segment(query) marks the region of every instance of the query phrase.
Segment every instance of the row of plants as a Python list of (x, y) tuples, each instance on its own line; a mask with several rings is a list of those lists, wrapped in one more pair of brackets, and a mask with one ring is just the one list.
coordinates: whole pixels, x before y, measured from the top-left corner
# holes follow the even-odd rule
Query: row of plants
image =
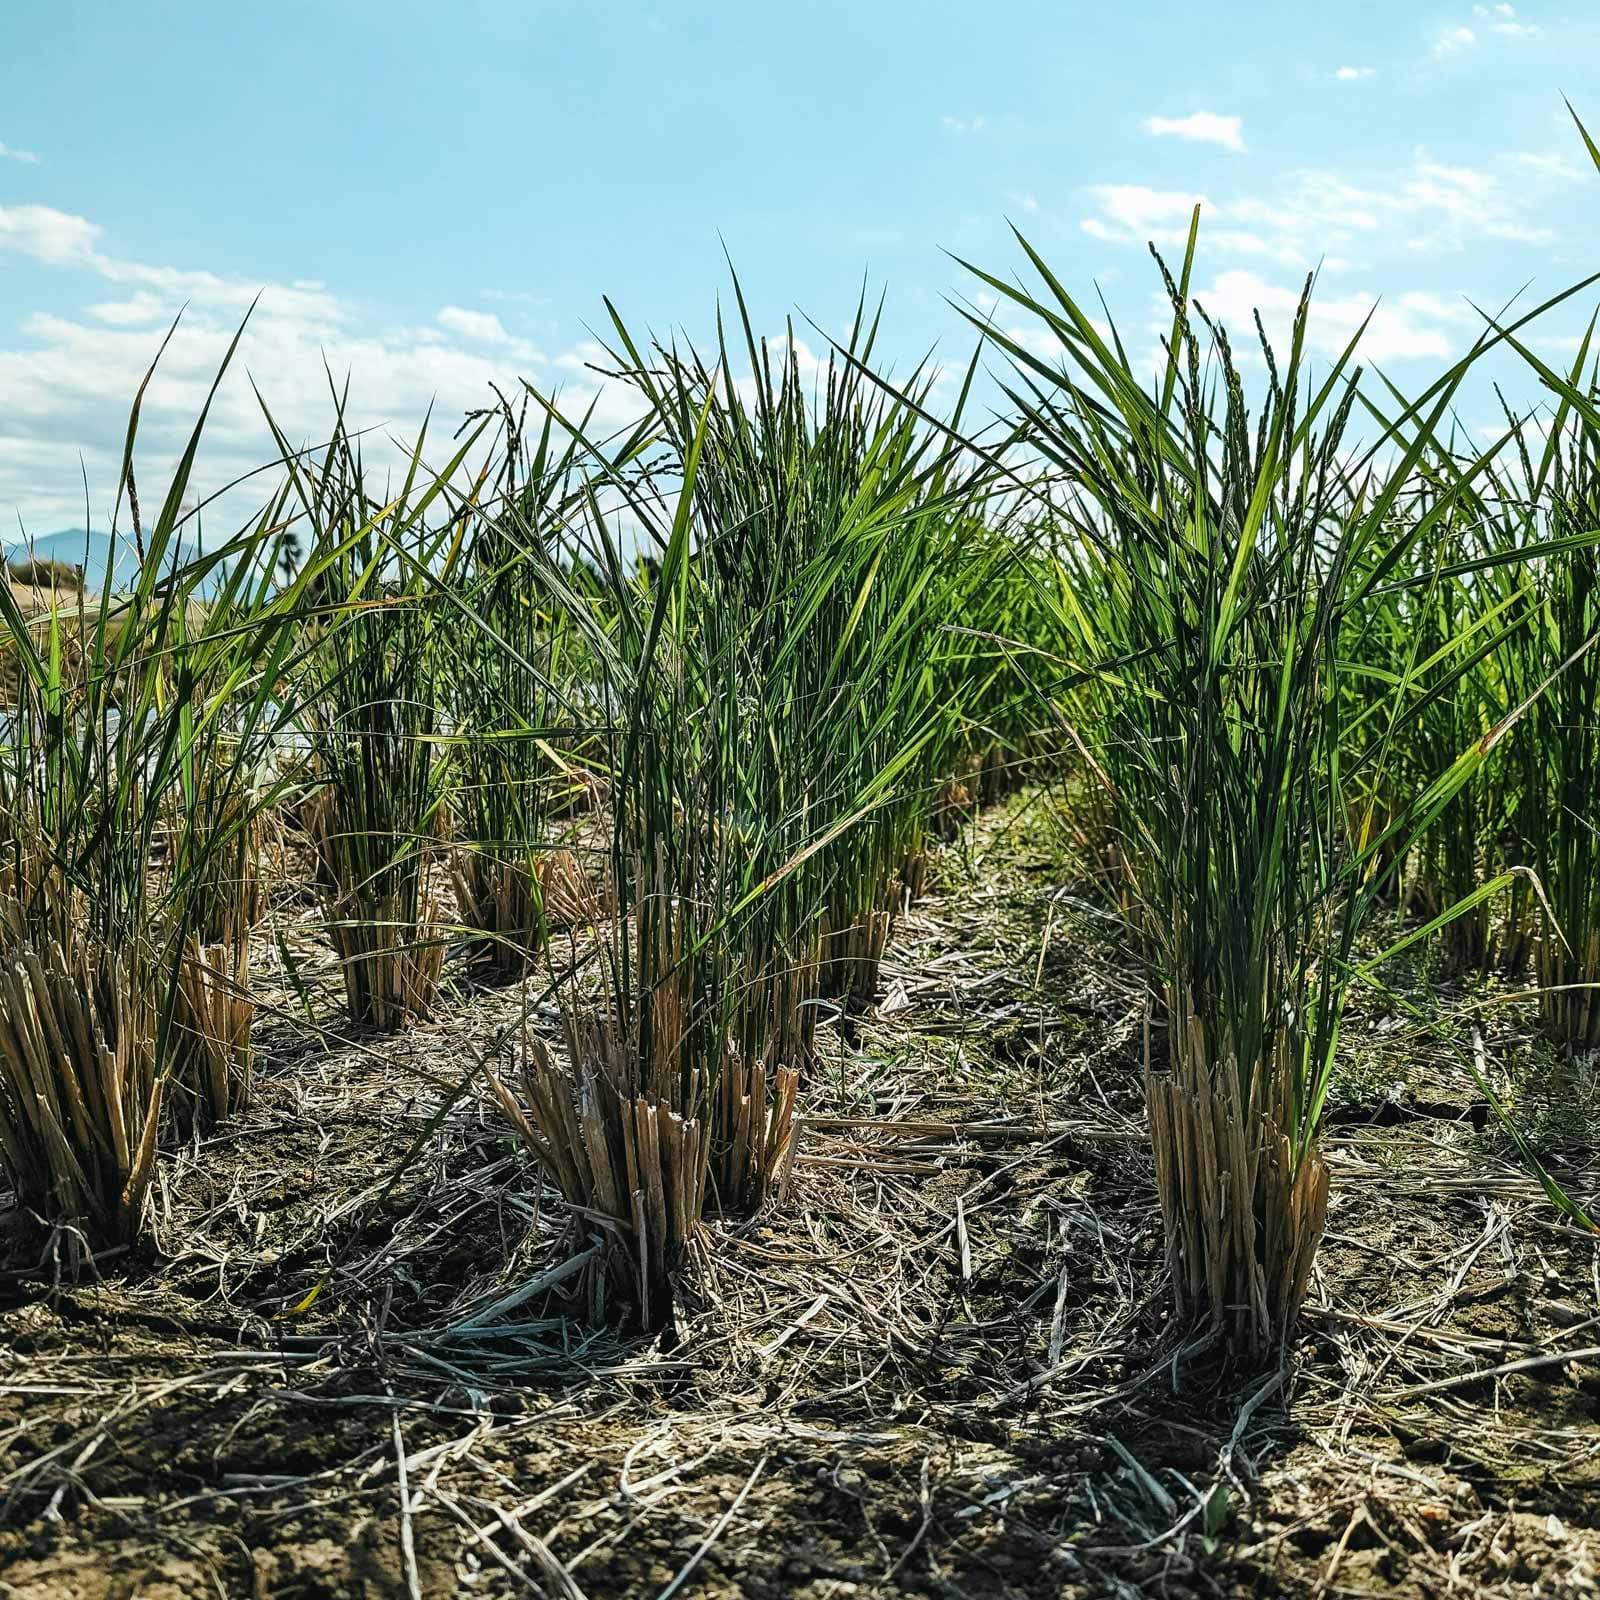
[(423, 434), (398, 485), (374, 489), (336, 398), (333, 439), (314, 453), (281, 445), (285, 484), (250, 527), (196, 562), (174, 556), (199, 429), (153, 530), (134, 529), (144, 559), (135, 592), (64, 595), (38, 617), (8, 616), (21, 675), (4, 774), (7, 990), (0, 997), (0, 1153), (21, 1205), (97, 1246), (140, 1238), (159, 1149), (242, 1109), (251, 1083), (251, 942), (263, 908), (263, 834), (281, 835), (273, 859), (309, 872), (353, 1027), (392, 1031), (433, 1011), (450, 945), (485, 975), (523, 975), (540, 960), (560, 979), (566, 1050), (530, 1049), (518, 1084), (535, 1116), (494, 1085), (550, 1178), (602, 1228), (610, 1251), (603, 1289), (653, 1324), (669, 1314), (669, 1281), (709, 1210), (753, 1211), (779, 1188), (793, 1150), (798, 1085), (815, 1060), (818, 1020), (870, 1001), (891, 922), (921, 885), (928, 827), (974, 798), (961, 779), (1022, 730), (1030, 704), (1010, 683), (1001, 638), (949, 626), (1003, 600), (1010, 548), (983, 517), (981, 467), (868, 376), (869, 323), (810, 395), (794, 341), (756, 342), (741, 307), (742, 353), (757, 381), (734, 381), (732, 352), (640, 351), (619, 321), (617, 363), (639, 395), (640, 425), (609, 441), (532, 395), (473, 420), (443, 466), (429, 471)]
[(988, 330), (1015, 367), (1009, 395), (1055, 472), (1047, 488), (1060, 578), (1048, 591), (1058, 664), (1057, 707), (1083, 760), (1069, 804), (1081, 848), (1150, 976), (1146, 1077), (1149, 1128), (1177, 1306), (1210, 1318), (1230, 1348), (1258, 1357), (1283, 1345), (1301, 1310), (1327, 1212), (1329, 1175), (1318, 1140), (1350, 993), (1403, 949), (1429, 939), (1449, 972), (1522, 969), (1532, 955), (1545, 1020), (1572, 1047), (1594, 1044), (1597, 783), (1595, 718), (1596, 390), (1582, 381), (1588, 348), (1565, 377), (1535, 363), (1550, 402), (1483, 449), (1447, 432), (1463, 385), (1484, 351), (1506, 343), (1532, 357), (1515, 327), (1488, 326), (1470, 353), (1416, 401), (1372, 402), (1356, 362), (1358, 339), (1315, 375), (1308, 356), (1309, 279), (1285, 350), (1259, 339), (1265, 394), (1252, 412), (1239, 356), (1190, 294), (1198, 211), (1180, 273), (1166, 278), (1173, 318), (1155, 383), (1140, 382), (1124, 347), (1029, 254), (1042, 286), (1036, 293), (982, 274), (990, 289), (1044, 324), (1064, 354), (1048, 363), (1019, 338)]
[[(483, 977), (541, 975), (561, 1005), (560, 1044), (527, 1034), (517, 1072), (486, 1087), (597, 1246), (593, 1303), (661, 1326), (713, 1213), (747, 1214), (784, 1198), (820, 1026), (872, 1003), (894, 920), (922, 888), (930, 837), (1043, 757), (1069, 775), (1072, 825), (1151, 980), (1146, 1073), (1151, 1138), (1176, 1302), (1255, 1356), (1283, 1343), (1304, 1300), (1329, 1198), (1319, 1135), (1349, 993), (1397, 950), (1431, 938), (1454, 973), (1532, 967), (1549, 1027), (1580, 1048), (1600, 1038), (1596, 852), (1596, 394), (1584, 351), (1565, 374), (1542, 365), (1514, 327), (1488, 326), (1473, 351), (1412, 403), (1362, 378), (1357, 339), (1323, 372), (1307, 356), (1310, 285), (1283, 350), (1260, 338), (1258, 382), (1191, 296), (1197, 213), (1154, 381), (1027, 248), (1037, 290), (977, 271), (984, 287), (1041, 325), (1059, 353), (975, 316), (1013, 418), (992, 430), (971, 423), (978, 364), (894, 383), (874, 372), (878, 322), (866, 309), (816, 372), (793, 339), (757, 340), (741, 295), (711, 350), (637, 337), (613, 311), (610, 368), (636, 398), (637, 424), (611, 438), (532, 389), (472, 419), (431, 471), (423, 435), (398, 486), (373, 486), (336, 400), (332, 441), (314, 453), (280, 444), (285, 484), (240, 535), (188, 564), (173, 553), (200, 430), (148, 535), (134, 593), (60, 597), (38, 618), (6, 610), (19, 677), (0, 782), (0, 1161), (21, 1205), (97, 1245), (138, 1240), (162, 1144), (239, 1110), (251, 1088), (251, 935), (262, 911), (262, 830), (283, 825), (302, 838), (352, 1026), (391, 1031), (433, 1010), (450, 945)], [(1494, 345), (1522, 352), (1550, 399), (1483, 449), (1449, 431), (1474, 361)], [(1399, 903), (1412, 919), (1376, 957), (1371, 933)]]

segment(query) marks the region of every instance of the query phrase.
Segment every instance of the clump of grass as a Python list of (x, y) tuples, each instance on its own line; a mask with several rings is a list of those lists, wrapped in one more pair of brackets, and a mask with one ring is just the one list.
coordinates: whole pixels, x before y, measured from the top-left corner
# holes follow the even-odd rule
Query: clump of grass
[(95, 939), (80, 918), (67, 916), (55, 938), (30, 925), (22, 902), (13, 898), (0, 907), (0, 936), (7, 953), (0, 979), (0, 1156), (20, 1206), (54, 1225), (84, 1230), (93, 1245), (131, 1243), (143, 1230), (154, 1163), (165, 1079), (156, 1066), (157, 1014), (152, 953), (139, 947), (118, 949)]
[[(571, 1199), (607, 1222), (614, 1281), (648, 1323), (667, 1314), (672, 1271), (699, 1238), (699, 1207), (752, 1212), (778, 1188), (794, 1148), (798, 1086), (812, 1056), (822, 962), (861, 961), (874, 975), (888, 913), (903, 894), (908, 815), (926, 824), (935, 731), (958, 720), (929, 664), (939, 658), (938, 602), (963, 564), (933, 559), (954, 554), (955, 451), (931, 446), (911, 406), (883, 401), (857, 367), (872, 335), (858, 321), (850, 363), (829, 370), (808, 399), (795, 346), (757, 345), (741, 300), (741, 321), (755, 389), (738, 384), (726, 340), (713, 361), (661, 344), (646, 357), (618, 319), (616, 365), (646, 400), (646, 422), (610, 460), (591, 452), (592, 488), (576, 560), (545, 559), (543, 582), (579, 628), (592, 666), (611, 828), (607, 874), (618, 900), (600, 947), (598, 992), (573, 987), (564, 1000), (567, 1062), (532, 1049), (522, 1075), (528, 1100), (542, 1109), (522, 1132)], [(621, 503), (649, 553), (641, 564), (626, 559), (605, 502)], [(678, 1154), (660, 1166), (642, 1163), (637, 1142), (645, 1123)], [(848, 908), (837, 926), (859, 944), (828, 946), (830, 900)]]
[(573, 469), (575, 442), (555, 456), (549, 412), (531, 451), (521, 451), (523, 416), (504, 409), (506, 435), (496, 502), (474, 519), (465, 601), (472, 622), (460, 631), (446, 680), (453, 717), (455, 839), (451, 867), (462, 924), (484, 935), (477, 948), (481, 962), (507, 976), (524, 972), (552, 931), (593, 922), (604, 904), (578, 854), (571, 809), (586, 791), (572, 730), (587, 661), (571, 621), (541, 585), (541, 566), (529, 553), (560, 548), (565, 520), (584, 490)]
[(438, 898), (447, 810), (448, 767), (439, 717), (444, 672), (430, 569), (455, 525), (456, 513), (430, 529), (429, 509), (448, 506), (444, 489), (459, 468), (466, 447), (439, 477), (427, 477), (420, 461), (426, 434), (419, 438), (402, 490), (392, 497), (369, 494), (360, 454), (340, 423), (319, 462), (298, 464), (291, 477), (319, 579), (315, 647), (306, 653), (296, 693), (316, 788), (303, 809), (330, 941), (340, 958), (348, 1014), (355, 1025), (391, 1031), (432, 1012), (446, 948)]
[[(541, 561), (542, 581), (582, 633), (594, 666), (595, 723), (608, 791), (607, 877), (616, 895), (615, 915), (599, 929), (592, 985), (573, 969), (559, 987), (567, 1052), (559, 1057), (531, 1040), (525, 1049), (520, 1083), (535, 1115), (528, 1119), (502, 1086), (508, 1116), (565, 1197), (600, 1228), (611, 1291), (647, 1327), (659, 1327), (671, 1317), (674, 1281), (697, 1245), (714, 1172), (712, 1118), (727, 1103), (740, 1067), (730, 1026), (740, 976), (719, 819), (728, 815), (729, 755), (709, 664), (700, 649), (698, 595), (689, 560), (690, 497), (684, 494), (657, 544), (661, 563), (653, 580), (626, 561), (598, 496), (592, 497), (586, 535), (598, 583), (572, 583), (572, 571), (554, 560)], [(630, 484), (631, 506), (651, 530), (660, 504)], [(684, 468), (691, 486), (696, 463), (692, 453)]]
[(1553, 375), (1558, 401), (1538, 455), (1525, 446), (1522, 465), (1530, 503), (1551, 548), (1538, 565), (1536, 598), (1523, 673), (1540, 692), (1530, 712), (1521, 751), (1519, 833), (1529, 849), (1545, 896), (1546, 921), (1534, 948), (1541, 1009), (1547, 1028), (1570, 1047), (1581, 1050), (1600, 1046), (1600, 648), (1600, 554), (1592, 540), (1600, 515), (1600, 390), (1582, 377), (1590, 350), (1587, 339), (1567, 379)]
[[(205, 951), (213, 921), (232, 901), (219, 867), (233, 831), (184, 779), (229, 765), (242, 774), (258, 759), (276, 713), (267, 686), (288, 645), (294, 598), (272, 595), (260, 561), (275, 539), (276, 505), (226, 545), (180, 566), (175, 556), (181, 506), (205, 418), (203, 413), (152, 528), (134, 528), (143, 559), (131, 594), (70, 601), (30, 620), (4, 589), (0, 599), (19, 673), (3, 756), (4, 862), (0, 878), (0, 1160), (21, 1204), (53, 1225), (78, 1231), (93, 1245), (132, 1242), (144, 1228), (158, 1137), (169, 1102), (178, 1117), (223, 1113), (239, 1101), (238, 1059), (248, 1048), (235, 1011), (217, 1001)], [(129, 432), (123, 479), (130, 477), (137, 411)], [(214, 1080), (197, 1063), (208, 1056), (224, 1062)], [(234, 812), (237, 826), (248, 826), (248, 800)]]
[[(1404, 515), (1426, 532), (1406, 545), (1404, 558), (1359, 611), (1349, 613), (1344, 651), (1349, 752), (1355, 758), (1377, 728), (1388, 725), (1390, 753), (1381, 795), (1372, 787), (1351, 813), (1353, 846), (1388, 835), (1377, 870), (1391, 873), (1405, 908), (1429, 922), (1438, 919), (1437, 950), (1445, 975), (1482, 975), (1494, 967), (1514, 970), (1520, 958), (1515, 895), (1510, 921), (1496, 932), (1493, 903), (1475, 892), (1516, 862), (1516, 842), (1510, 828), (1518, 793), (1514, 758), (1481, 769), (1434, 819), (1401, 862), (1406, 836), (1396, 827), (1398, 805), (1508, 718), (1531, 690), (1521, 669), (1528, 643), (1535, 580), (1517, 553), (1528, 537), (1520, 502), (1509, 497), (1491, 461), (1477, 464), (1478, 481), (1462, 481), (1462, 466), (1450, 451), (1418, 463), (1415, 487), (1406, 497)], [(1394, 717), (1395, 685), (1404, 681), (1408, 700), (1403, 717)], [(1374, 544), (1370, 559), (1388, 561), (1389, 544)], [(1447, 919), (1440, 914), (1466, 900), (1471, 904)]]
[(721, 679), (714, 691), (728, 739), (734, 796), (730, 838), (744, 916), (744, 980), (737, 1027), (743, 1060), (774, 1058), (807, 1068), (822, 998), (859, 1008), (870, 1002), (895, 914), (923, 886), (926, 835), (936, 798), (972, 741), (997, 738), (979, 719), (994, 707), (1005, 671), (1003, 652), (951, 620), (982, 621), (1009, 591), (998, 581), (1017, 551), (983, 526), (979, 513), (988, 472), (923, 419), (932, 377), (915, 373), (902, 396), (868, 371), (879, 325), (862, 304), (837, 354), (809, 374), (793, 336), (759, 341), (736, 280), (737, 322), (723, 325), (711, 359), (673, 342), (643, 350), (618, 319), (615, 364), (640, 389), (679, 469), (694, 448), (692, 582), (700, 596), (696, 646)]
[[(1306, 372), (1304, 298), (1283, 361), (1261, 336), (1266, 392), (1253, 415), (1225, 330), (1208, 323), (1188, 293), (1195, 232), (1178, 282), (1168, 281), (1174, 311), (1164, 369), (1147, 389), (1114, 334), (1108, 335), (1028, 250), (1045, 288), (1037, 295), (980, 272), (990, 289), (1039, 318), (1064, 352), (1053, 365), (989, 324), (985, 332), (1010, 355), (1018, 377), (1009, 390), (1059, 477), (1052, 503), (1070, 580), (1055, 596), (1060, 656), (1077, 669), (1094, 722), (1087, 746), (1105, 786), (1138, 934), (1160, 1002), (1148, 1031), (1147, 1100), (1173, 1287), (1180, 1311), (1206, 1313), (1234, 1348), (1258, 1355), (1286, 1339), (1304, 1296), (1326, 1212), (1329, 1174), (1317, 1143), (1358, 935), (1405, 850), (1479, 770), (1496, 738), (1480, 739), (1398, 795), (1395, 822), (1350, 840), (1347, 823), (1374, 793), (1389, 793), (1394, 731), (1416, 712), (1407, 663), (1353, 756), (1342, 650), (1351, 618), (1455, 506), (1470, 469), (1414, 505), (1414, 474), (1466, 369), (1459, 365), (1363, 455), (1345, 444), (1359, 378), (1350, 346), (1317, 383)], [(1371, 464), (1392, 444), (1400, 461), (1385, 477)]]

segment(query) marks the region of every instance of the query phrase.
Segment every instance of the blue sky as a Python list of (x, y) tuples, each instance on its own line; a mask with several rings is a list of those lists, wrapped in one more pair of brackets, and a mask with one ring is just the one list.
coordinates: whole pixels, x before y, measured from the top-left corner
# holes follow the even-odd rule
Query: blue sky
[[(128, 402), (177, 306), (190, 308), (146, 403), (141, 478), (150, 483), (171, 463), (228, 334), (258, 289), (263, 298), (216, 413), (202, 467), (211, 484), (265, 457), (249, 372), (293, 437), (315, 439), (329, 417), (321, 361), (351, 375), (355, 419), (410, 437), (432, 399), (446, 415), (483, 402), (489, 378), (559, 384), (620, 420), (627, 400), (586, 368), (607, 293), (634, 323), (705, 336), (726, 280), (724, 240), (767, 332), (794, 310), (841, 330), (863, 278), (888, 294), (885, 350), (905, 366), (934, 343), (953, 361), (969, 342), (947, 297), (978, 292), (946, 251), (1010, 275), (1020, 264), (1006, 221), (1016, 221), (1074, 289), (1103, 291), (1124, 330), (1149, 331), (1154, 311), (1146, 239), (1173, 245), (1195, 197), (1204, 200), (1200, 298), (1244, 336), (1254, 304), (1281, 329), (1306, 271), (1321, 264), (1313, 344), (1329, 352), (1377, 301), (1366, 354), (1403, 384), (1420, 386), (1472, 340), (1470, 297), (1495, 306), (1526, 286), (1543, 296), (1600, 268), (1600, 187), (1561, 103), (1563, 91), (1600, 132), (1600, 9), (1587, 0), (1302, 6), (1036, 3), (669, 4), (324, 0), (257, 7), (58, 0), (0, 10), (0, 523), (42, 532), (82, 520), (81, 461), (96, 511), (110, 507)], [(1540, 333), (1549, 353), (1571, 342), (1575, 313)]]

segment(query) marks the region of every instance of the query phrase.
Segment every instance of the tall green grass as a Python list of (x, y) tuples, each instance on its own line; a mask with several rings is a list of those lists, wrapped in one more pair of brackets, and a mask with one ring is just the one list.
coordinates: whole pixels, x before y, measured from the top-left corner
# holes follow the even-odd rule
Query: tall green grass
[(455, 580), (459, 525), (471, 510), (450, 500), (471, 440), (436, 474), (424, 466), (426, 429), (419, 435), (397, 493), (372, 491), (358, 445), (339, 417), (327, 447), (315, 457), (295, 459), (289, 482), (317, 581), (305, 623), (307, 644), (289, 690), (309, 748), (312, 785), (303, 814), (313, 843), (327, 935), (339, 956), (348, 1015), (355, 1025), (391, 1030), (432, 1013), (448, 935), (439, 900), (448, 816), (449, 752), (441, 720), (445, 653), (436, 588)]
[(548, 411), (530, 448), (522, 444), (522, 414), (505, 413), (506, 431), (492, 497), (470, 520), (460, 611), (445, 630), (444, 692), (451, 714), (455, 763), (453, 876), (460, 916), (466, 928), (481, 933), (480, 958), (504, 974), (522, 973), (553, 930), (592, 920), (601, 910), (600, 896), (574, 844), (590, 797), (582, 761), (590, 753), (576, 733), (578, 706), (592, 667), (580, 634), (541, 581), (541, 560), (557, 559), (566, 539), (566, 520), (581, 503), (586, 488), (573, 463), (575, 440), (558, 452)]
[[(1260, 341), (1265, 379), (1255, 411), (1225, 329), (1208, 322), (1189, 290), (1199, 213), (1179, 279), (1168, 280), (1173, 320), (1154, 382), (1141, 382), (1129, 354), (1024, 246), (1042, 287), (1036, 294), (980, 271), (988, 288), (1042, 322), (1063, 352), (1053, 364), (988, 323), (979, 323), (1014, 364), (1010, 393), (1049, 466), (1068, 579), (1052, 593), (1059, 655), (1077, 669), (1093, 721), (1086, 747), (1107, 796), (1136, 926), (1160, 1002), (1151, 1019), (1147, 1065), (1148, 1112), (1177, 1305), (1209, 1314), (1231, 1345), (1258, 1354), (1285, 1339), (1305, 1294), (1327, 1204), (1328, 1173), (1317, 1142), (1360, 934), (1409, 847), (1478, 772), (1497, 739), (1478, 736), (1425, 773), (1396, 773), (1396, 736), (1418, 713), (1416, 644), (1395, 661), (1378, 713), (1352, 728), (1343, 651), (1352, 622), (1386, 583), (1414, 581), (1407, 562), (1455, 517), (1474, 476), (1473, 464), (1422, 490), (1418, 465), (1439, 455), (1438, 431), (1469, 364), (1462, 363), (1363, 450), (1351, 435), (1360, 379), (1355, 342), (1313, 378), (1306, 351), (1309, 285), (1284, 351)], [(1444, 672), (1473, 645), (1459, 632), (1429, 657)], [(1470, 555), (1452, 564), (1466, 575), (1483, 563)], [(1388, 808), (1374, 826), (1375, 797)]]
[(649, 1322), (667, 1315), (673, 1269), (697, 1239), (703, 1206), (749, 1213), (780, 1189), (794, 1150), (796, 1093), (815, 1055), (816, 1023), (830, 992), (862, 1004), (874, 986), (890, 919), (907, 891), (906, 861), (920, 850), (933, 798), (973, 726), (962, 693), (979, 658), (985, 683), (1004, 675), (1004, 651), (945, 627), (1001, 548), (984, 537), (974, 510), (984, 473), (864, 374), (876, 323), (859, 314), (842, 358), (808, 375), (794, 340), (757, 341), (741, 296), (734, 339), (724, 330), (710, 359), (674, 342), (645, 345), (614, 315), (613, 369), (639, 394), (644, 421), (615, 451), (584, 441), (589, 496), (561, 551), (530, 551), (541, 593), (575, 631), (598, 709), (590, 724), (606, 786), (615, 917), (600, 929), (599, 985), (573, 986), (565, 1001), (568, 1063), (535, 1049), (522, 1083), (538, 1114), (519, 1125), (571, 1199), (610, 1221), (615, 1283)]
[[(152, 526), (132, 528), (142, 559), (131, 593), (116, 594), (106, 573), (94, 599), (80, 594), (30, 619), (3, 588), (0, 599), (18, 675), (0, 761), (4, 821), (0, 889), (0, 1161), (21, 1203), (47, 1223), (81, 1233), (91, 1245), (131, 1243), (144, 1230), (157, 1144), (166, 1121), (183, 1128), (223, 1116), (243, 1102), (249, 1087), (248, 943), (256, 899), (238, 872), (255, 817), (271, 796), (263, 765), (282, 717), (272, 687), (292, 654), (300, 590), (279, 591), (269, 576), (283, 509), (275, 499), (239, 535), (186, 562), (178, 557), (183, 505), (205, 419), (202, 414)], [(128, 432), (125, 480), (137, 438), (137, 405)]]
[(1600, 394), (1590, 370), (1590, 343), (1586, 338), (1569, 374), (1542, 373), (1557, 398), (1539, 436), (1529, 423), (1517, 426), (1518, 478), (1524, 492), (1521, 520), (1530, 539), (1541, 539), (1548, 550), (1534, 572), (1535, 601), (1518, 665), (1520, 684), (1535, 697), (1519, 751), (1513, 827), (1543, 889), (1541, 928), (1535, 943), (1535, 966), (1544, 1021), (1557, 1038), (1580, 1051), (1600, 1045), (1600, 557), (1593, 539), (1600, 526)]

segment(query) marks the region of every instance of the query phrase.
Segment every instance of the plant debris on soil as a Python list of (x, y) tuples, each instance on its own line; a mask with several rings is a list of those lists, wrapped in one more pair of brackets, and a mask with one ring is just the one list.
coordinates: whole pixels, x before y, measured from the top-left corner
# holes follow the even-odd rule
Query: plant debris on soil
[(1333, 1205), (1300, 1338), (1282, 1366), (1228, 1367), (1203, 1330), (1173, 1325), (1142, 1105), (1145, 999), (1090, 906), (1064, 893), (1029, 791), (943, 849), (928, 896), (900, 920), (875, 1008), (829, 1028), (786, 1198), (752, 1222), (716, 1222), (716, 1247), (687, 1268), (676, 1325), (651, 1341), (607, 1325), (583, 1228), (539, 1181), (488, 1097), (481, 1072), (512, 1064), (523, 1027), (558, 1037), (542, 981), (474, 988), (460, 962), (435, 1020), (394, 1039), (351, 1037), (306, 905), (278, 905), (277, 971), (263, 975), (261, 1071), (251, 1109), (161, 1168), (155, 1251), (72, 1262), (72, 1240), (13, 1229), (0, 1246), (0, 1590), (10, 1600), (451, 1596), (784, 1596), (1585, 1595), (1600, 1589), (1600, 1254), (1485, 1125), (1473, 1070), (1504, 1070), (1528, 1051), (1517, 1005), (1477, 1008), (1466, 1027), (1425, 1027), (1369, 996), (1348, 1022), (1345, 1074), (1325, 1137)]

